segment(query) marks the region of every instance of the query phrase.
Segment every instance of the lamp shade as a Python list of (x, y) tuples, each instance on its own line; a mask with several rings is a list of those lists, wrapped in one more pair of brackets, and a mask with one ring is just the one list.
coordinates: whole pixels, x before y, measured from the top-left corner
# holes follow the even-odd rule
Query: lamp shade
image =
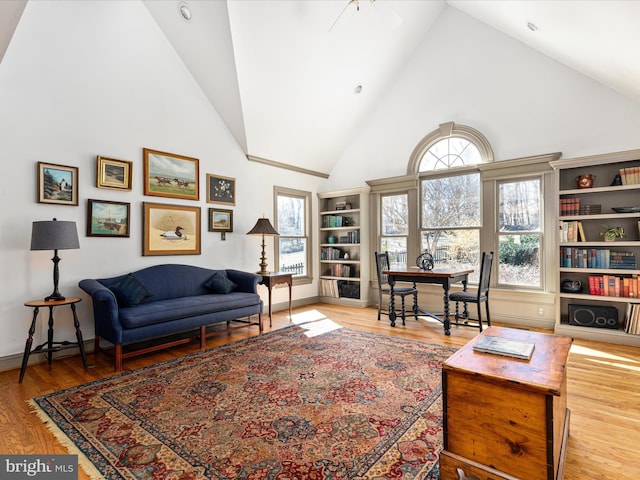
[(34, 221), (32, 225), (31, 247), (30, 250), (48, 250), (79, 249), (79, 243), (76, 226), (76, 222), (70, 221), (58, 221), (55, 218), (51, 221)]
[(246, 234), (251, 235), (258, 235), (275, 236), (280, 235), (271, 224), (268, 218), (258, 218), (257, 222), (253, 228)]

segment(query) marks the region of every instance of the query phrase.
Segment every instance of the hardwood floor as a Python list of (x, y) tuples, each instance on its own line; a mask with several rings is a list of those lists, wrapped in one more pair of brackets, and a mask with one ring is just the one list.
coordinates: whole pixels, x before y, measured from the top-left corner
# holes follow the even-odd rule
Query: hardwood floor
[[(600, 479), (615, 480), (637, 480), (640, 476), (640, 367), (640, 348), (609, 344), (575, 339), (568, 362), (568, 406), (571, 410), (571, 424), (564, 480)], [(0, 372), (0, 399), (3, 407), (0, 411), (0, 452), (4, 454), (62, 454), (67, 452), (55, 439), (42, 422), (29, 410), (26, 401), (39, 395), (113, 375), (113, 359), (105, 354), (88, 354), (90, 368), (84, 371), (79, 356), (56, 359), (51, 366), (46, 363), (29, 366), (22, 384), (18, 384), (19, 370)], [(477, 334), (476, 328), (452, 327), (451, 337), (444, 336), (442, 326), (436, 322), (408, 319), (406, 326), (390, 327), (387, 320), (376, 321), (376, 310), (372, 308), (361, 309), (319, 304), (295, 309), (293, 317), (294, 323), (325, 318), (347, 328), (459, 347), (463, 345)], [(195, 343), (125, 360), (123, 369), (130, 370), (199, 350)], [(257, 328), (252, 327), (210, 338), (207, 345), (211, 347), (258, 334)], [(268, 327), (268, 315), (264, 318), (266, 331), (291, 325), (285, 311), (274, 313), (272, 329)], [(81, 471), (79, 479), (89, 478)]]

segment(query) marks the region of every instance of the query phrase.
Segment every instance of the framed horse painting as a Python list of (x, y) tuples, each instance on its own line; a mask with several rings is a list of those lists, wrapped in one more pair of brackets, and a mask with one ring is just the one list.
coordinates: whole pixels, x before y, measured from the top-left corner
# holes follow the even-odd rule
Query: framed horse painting
[(195, 158), (143, 148), (144, 164), (144, 195), (166, 197), (193, 200), (199, 200), (199, 160)]

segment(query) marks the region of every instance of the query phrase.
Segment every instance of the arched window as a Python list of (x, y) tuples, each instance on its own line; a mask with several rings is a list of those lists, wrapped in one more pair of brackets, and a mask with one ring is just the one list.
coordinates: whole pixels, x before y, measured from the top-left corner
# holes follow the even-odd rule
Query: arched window
[(462, 125), (456, 125), (453, 121), (441, 125), (422, 139), (415, 148), (410, 158), (407, 174), (474, 165), (481, 163), (489, 163), (494, 161), (493, 151), (487, 139), (478, 131), (470, 127)]
[(482, 210), (481, 177), (477, 164), (493, 162), (493, 152), (487, 139), (479, 132), (473, 128), (449, 122), (427, 135), (415, 148), (409, 163), (410, 173), (420, 173), (420, 249), (429, 251), (434, 257), (435, 263), (452, 267), (473, 268), (477, 275), (480, 258), (480, 230), (482, 226)]

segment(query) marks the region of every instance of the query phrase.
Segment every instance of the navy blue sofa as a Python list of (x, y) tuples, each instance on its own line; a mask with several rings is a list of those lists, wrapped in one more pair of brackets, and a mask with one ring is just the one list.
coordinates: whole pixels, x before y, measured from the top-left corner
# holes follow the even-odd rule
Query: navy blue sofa
[[(165, 264), (145, 268), (129, 274), (109, 278), (80, 280), (79, 287), (92, 297), (95, 329), (95, 350), (100, 350), (100, 339), (104, 339), (115, 346), (115, 370), (122, 370), (122, 359), (190, 341), (199, 335), (201, 348), (206, 348), (206, 337), (238, 328), (257, 325), (262, 333), (262, 300), (256, 291), (261, 275), (232, 269), (215, 270), (189, 265)], [(191, 337), (174, 339), (125, 352), (122, 347), (183, 332), (195, 332)], [(207, 326), (226, 322), (226, 328), (207, 332)], [(257, 322), (251, 318), (257, 314)]]

